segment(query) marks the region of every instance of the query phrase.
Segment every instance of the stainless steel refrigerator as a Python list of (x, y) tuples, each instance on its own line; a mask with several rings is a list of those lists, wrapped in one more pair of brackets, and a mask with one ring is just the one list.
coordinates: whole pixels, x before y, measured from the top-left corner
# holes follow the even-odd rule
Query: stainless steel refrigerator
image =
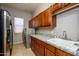
[(11, 55), (12, 54), (13, 40), (13, 29), (11, 17), (8, 11), (1, 9), (0, 10), (0, 56), (6, 56), (7, 54)]

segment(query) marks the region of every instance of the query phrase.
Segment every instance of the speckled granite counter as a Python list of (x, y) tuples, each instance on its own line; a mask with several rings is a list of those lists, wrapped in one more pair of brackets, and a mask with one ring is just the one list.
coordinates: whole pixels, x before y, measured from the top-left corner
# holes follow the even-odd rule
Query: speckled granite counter
[[(56, 48), (58, 48), (73, 55), (72, 55), (79, 56), (79, 50), (78, 50), (79, 49), (79, 46), (74, 45), (75, 43), (79, 44), (79, 42), (75, 42), (75, 41), (68, 41), (69, 40), (59, 39), (59, 38), (53, 38), (53, 37), (45, 36), (45, 35), (31, 35), (33, 37), (37, 38), (38, 39), (42, 41), (56, 47)], [(78, 50), (78, 51), (77, 50)]]
[(77, 43), (75, 44), (79, 44), (79, 42), (71, 41), (66, 40), (58, 38), (53, 38), (49, 40), (47, 40), (47, 44), (48, 42), (49, 44), (54, 46), (60, 49), (73, 55), (77, 55), (75, 56), (79, 55), (78, 51), (77, 51), (79, 48), (79, 46), (76, 46), (73, 44)]
[(45, 35), (42, 35), (38, 34), (36, 35), (31, 35), (31, 36), (36, 38), (42, 41), (46, 42), (48, 42), (46, 41), (50, 39), (54, 37), (49, 37)]

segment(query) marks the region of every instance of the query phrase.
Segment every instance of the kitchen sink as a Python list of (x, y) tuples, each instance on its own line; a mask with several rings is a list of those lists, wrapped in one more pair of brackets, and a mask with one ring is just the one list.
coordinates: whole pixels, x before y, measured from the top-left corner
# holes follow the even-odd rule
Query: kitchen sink
[(78, 46), (79, 46), (79, 43), (76, 43), (73, 45)]

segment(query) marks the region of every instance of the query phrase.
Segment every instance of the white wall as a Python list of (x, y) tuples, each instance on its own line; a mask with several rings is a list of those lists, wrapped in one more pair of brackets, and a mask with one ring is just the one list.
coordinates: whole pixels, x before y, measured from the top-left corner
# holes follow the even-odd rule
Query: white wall
[(40, 5), (33, 14), (33, 17), (37, 15), (48, 8), (49, 6), (50, 8), (50, 5), (54, 4), (52, 3), (44, 3)]
[(70, 38), (75, 41), (78, 40), (79, 40), (79, 8), (72, 10), (65, 13), (61, 14), (57, 16), (57, 22), (56, 23), (57, 25), (55, 29), (45, 29), (43, 28), (38, 30), (38, 33), (47, 34), (53, 35), (54, 34), (58, 36), (61, 36), (62, 38), (63, 31), (66, 31), (68, 37), (70, 40)]
[(67, 12), (57, 16), (57, 26), (55, 31), (56, 31), (57, 36), (62, 36), (63, 31), (66, 31), (68, 38), (72, 38), (70, 39), (75, 40), (79, 39), (79, 35), (78, 37), (79, 32), (78, 29), (79, 31), (78, 27), (79, 28), (78, 24), (79, 26), (79, 8), (74, 10), (73, 10), (69, 12)]
[[(8, 12), (12, 15), (11, 16), (14, 23), (14, 17), (17, 17), (25, 19), (24, 20), (24, 25), (26, 26), (23, 26), (27, 28), (27, 31), (29, 31), (28, 24), (28, 22), (31, 18), (31, 13), (26, 12), (12, 8), (4, 6), (0, 6), (0, 8), (4, 9), (8, 11), (10, 11)], [(22, 33), (17, 34), (19, 33), (14, 33), (14, 41), (13, 39), (14, 43), (15, 44), (23, 42), (22, 41)], [(14, 27), (14, 26), (13, 25), (13, 27)]]

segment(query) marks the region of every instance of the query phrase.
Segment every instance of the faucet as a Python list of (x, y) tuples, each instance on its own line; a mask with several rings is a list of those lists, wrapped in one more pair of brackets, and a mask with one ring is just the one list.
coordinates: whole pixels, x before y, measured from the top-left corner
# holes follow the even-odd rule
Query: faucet
[(69, 39), (67, 37), (66, 31), (63, 31), (63, 39), (67, 39), (65, 40)]

